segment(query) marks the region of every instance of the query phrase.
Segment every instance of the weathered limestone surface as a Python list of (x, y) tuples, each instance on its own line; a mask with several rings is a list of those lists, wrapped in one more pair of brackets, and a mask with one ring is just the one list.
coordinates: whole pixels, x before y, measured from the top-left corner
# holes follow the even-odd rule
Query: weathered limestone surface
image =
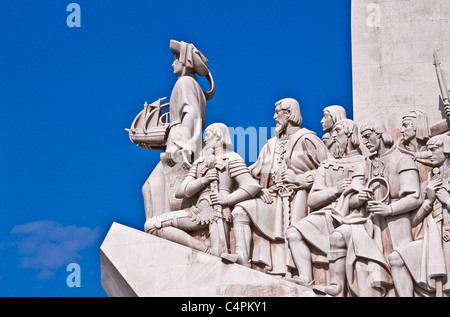
[(113, 223), (100, 249), (101, 255), (101, 275), (102, 285), (108, 296), (138, 296), (177, 297), (181, 296), (198, 297), (237, 296), (256, 297), (295, 296), (310, 297), (317, 296), (312, 290), (270, 275), (235, 264), (224, 264), (219, 257), (212, 256), (117, 223)]
[(446, 0), (352, 0), (352, 26), (353, 99), (354, 121), (359, 122), (369, 118), (377, 118), (384, 121), (393, 136), (398, 136), (398, 132), (401, 125), (400, 119), (403, 113), (411, 109), (419, 109), (427, 112), (430, 122), (436, 123), (443, 118), (439, 105), (440, 92), (433, 62), (433, 48), (437, 51), (441, 63), (441, 69), (450, 70), (450, 1)]

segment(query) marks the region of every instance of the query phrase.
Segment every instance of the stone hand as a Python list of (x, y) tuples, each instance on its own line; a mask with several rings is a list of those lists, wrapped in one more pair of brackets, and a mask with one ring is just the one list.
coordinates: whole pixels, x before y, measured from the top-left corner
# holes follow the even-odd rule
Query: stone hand
[(294, 171), (290, 169), (285, 169), (281, 174), (281, 178), (284, 183), (297, 185), (298, 186), (308, 187), (308, 183), (307, 179), (304, 175), (300, 174), (296, 175)]
[(338, 182), (337, 187), (337, 189), (336, 194), (338, 195), (342, 194), (345, 190), (352, 182), (352, 180), (347, 178), (347, 179), (342, 180)]
[(448, 117), (450, 117), (450, 103), (447, 99), (447, 101), (444, 106), (444, 109)]
[(286, 183), (294, 184), (298, 185), (296, 177), (297, 176), (292, 170), (288, 169), (287, 169), (283, 171), (282, 170), (281, 177), (283, 182)]
[(425, 190), (427, 199), (429, 199), (431, 203), (435, 201), (437, 196), (436, 192), (437, 192), (439, 188), (442, 184), (443, 183), (441, 178), (439, 177), (433, 177), (429, 182), (427, 185)]
[(392, 212), (390, 206), (385, 204), (381, 202), (373, 201), (369, 201), (368, 204), (368, 211), (376, 215), (384, 216), (388, 216), (392, 214)]
[(178, 157), (177, 159), (178, 152), (180, 149), (178, 146), (174, 145), (173, 145), (168, 148), (167, 148), (165, 152), (166, 154), (167, 164), (171, 167), (175, 165), (179, 159)]
[(366, 188), (359, 191), (357, 196), (358, 200), (358, 202), (360, 205), (364, 203), (365, 203), (371, 199), (373, 192), (371, 189)]
[(450, 229), (446, 229), (443, 234), (443, 240), (446, 242), (450, 241)]
[(221, 194), (219, 192), (215, 192), (210, 194), (211, 201), (213, 205), (220, 205), (224, 207), (228, 206), (228, 202), (226, 198)]
[(201, 182), (205, 185), (209, 184), (214, 181), (216, 181), (220, 178), (218, 176), (218, 172), (215, 168), (213, 169), (209, 169), (205, 175), (204, 177), (203, 175)]
[(273, 199), (271, 195), (269, 190), (265, 188), (263, 188), (258, 195), (259, 195), (259, 197), (264, 203), (269, 204), (273, 203)]
[(441, 188), (436, 191), (436, 197), (442, 205), (447, 206), (450, 204), (450, 195), (448, 191), (443, 188)]

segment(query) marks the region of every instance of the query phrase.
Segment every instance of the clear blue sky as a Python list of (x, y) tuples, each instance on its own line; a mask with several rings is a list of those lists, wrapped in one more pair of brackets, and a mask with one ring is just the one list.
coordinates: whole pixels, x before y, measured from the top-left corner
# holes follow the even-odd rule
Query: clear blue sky
[[(1, 227), (0, 234), (0, 296), (107, 296), (100, 284), (100, 269), (99, 248), (113, 221), (141, 230), (145, 220), (141, 188), (158, 161), (160, 152), (150, 152), (131, 143), (126, 131), (145, 101), (151, 102), (160, 97), (169, 97), (176, 78), (172, 71), (173, 56), (168, 48), (170, 39), (192, 43), (209, 59), (211, 71), (216, 84), (216, 95), (208, 104), (207, 123), (222, 122), (231, 127), (273, 127), (274, 103), (283, 97), (294, 97), (300, 102), (304, 126), (322, 135), (320, 122), (323, 107), (333, 104), (341, 104), (352, 118), (351, 42), (350, 25), (350, 0), (205, 1), (137, 0), (126, 1), (72, 0), (1, 1), (0, 8), (0, 180)], [(79, 3), (81, 10), (81, 28), (68, 28), (66, 6), (72, 2)], [(74, 261), (81, 267), (81, 287), (68, 287), (66, 266)], [(207, 81), (200, 81), (205, 89)]]

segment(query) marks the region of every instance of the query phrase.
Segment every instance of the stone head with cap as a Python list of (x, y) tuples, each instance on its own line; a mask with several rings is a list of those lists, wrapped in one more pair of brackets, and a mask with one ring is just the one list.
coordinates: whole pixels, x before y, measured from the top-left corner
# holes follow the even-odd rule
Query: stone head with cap
[(208, 92), (204, 91), (205, 96), (208, 101), (213, 97), (215, 91), (214, 82), (211, 74), (209, 68), (208, 59), (192, 44), (181, 41), (171, 40), (170, 43), (170, 49), (174, 56), (175, 62), (171, 65), (174, 69), (174, 74), (180, 76), (190, 75), (195, 77), (195, 73), (196, 74), (202, 77), (206, 77), (211, 87), (211, 88)]
[(421, 142), (425, 142), (429, 139), (431, 134), (427, 116), (425, 112), (421, 110), (412, 110), (404, 115), (402, 118), (402, 126), (400, 131), (403, 137), (404, 141), (411, 142), (415, 138)]

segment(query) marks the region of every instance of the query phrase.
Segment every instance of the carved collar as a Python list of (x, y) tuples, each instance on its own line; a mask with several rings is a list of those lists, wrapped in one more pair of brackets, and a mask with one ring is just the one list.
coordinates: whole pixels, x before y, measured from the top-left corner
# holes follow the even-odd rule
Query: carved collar
[[(227, 167), (229, 159), (228, 153), (224, 153), (223, 155), (219, 156), (216, 157), (216, 161), (215, 166), (217, 170), (222, 171)], [(209, 168), (208, 167), (205, 162), (205, 157), (201, 157), (198, 161), (198, 169), (201, 174), (202, 174), (206, 173)]]

